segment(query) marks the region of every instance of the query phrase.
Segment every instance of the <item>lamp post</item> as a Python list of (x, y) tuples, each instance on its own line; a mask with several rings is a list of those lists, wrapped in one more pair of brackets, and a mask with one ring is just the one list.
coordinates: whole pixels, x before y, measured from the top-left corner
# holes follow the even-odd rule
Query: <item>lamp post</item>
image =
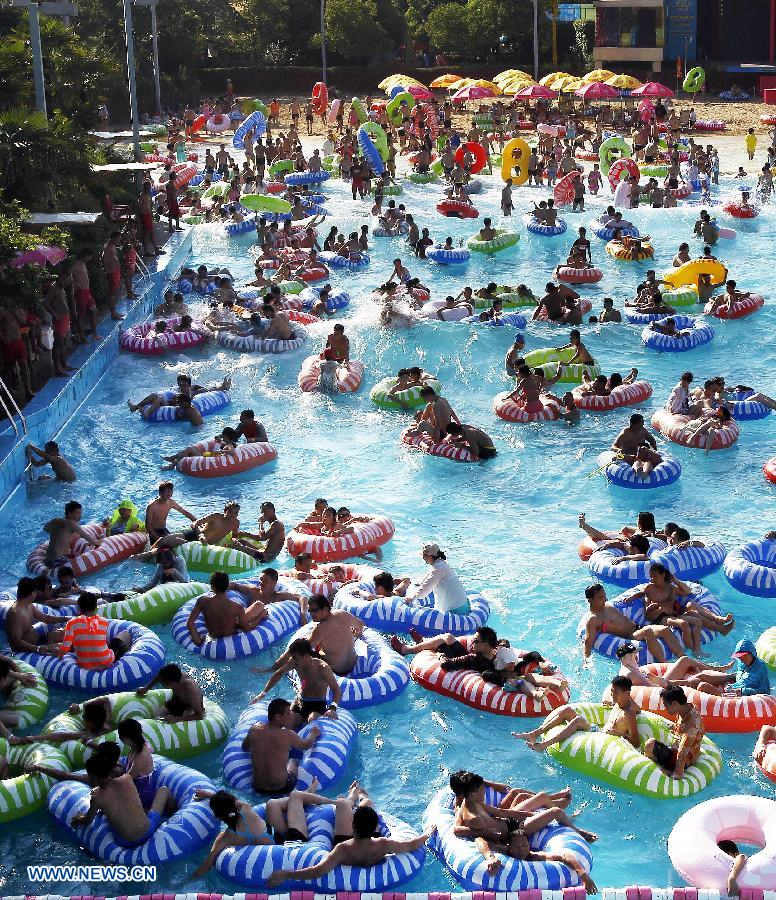
[(538, 4), (539, 0), (533, 0), (533, 40), (534, 62), (534, 80), (538, 82), (539, 74), (539, 41), (538, 18)]
[(123, 0), (124, 20), (127, 60), (128, 86), (129, 90), (131, 123), (133, 138), (133, 146), (134, 158), (137, 163), (141, 160), (138, 113), (136, 91), (136, 79), (134, 45), (133, 25), (131, 0)]
[(157, 5), (159, 0), (134, 0), (135, 5), (149, 7), (151, 12), (151, 27), (153, 62), (153, 67), (155, 94), (155, 108), (157, 116), (161, 117), (160, 73), (158, 47)]
[(326, 85), (327, 77), (326, 37), (325, 16), (325, 0), (321, 0), (320, 5), (321, 48), (322, 76), (322, 82)]

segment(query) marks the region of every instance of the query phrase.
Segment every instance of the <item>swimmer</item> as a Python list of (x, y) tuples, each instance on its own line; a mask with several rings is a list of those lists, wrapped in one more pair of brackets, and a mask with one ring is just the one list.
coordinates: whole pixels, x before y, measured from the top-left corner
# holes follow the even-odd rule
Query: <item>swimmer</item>
[[(285, 529), (283, 523), (277, 518), (274, 504), (268, 501), (261, 503), (259, 522), (259, 533), (239, 531), (232, 541), (232, 546), (242, 550), (252, 556), (260, 563), (270, 562), (276, 558), (283, 548), (285, 540)], [(264, 548), (259, 550), (251, 544), (245, 542), (244, 538), (264, 544)]]
[[(43, 466), (50, 465), (54, 473), (55, 480), (72, 483), (76, 481), (77, 477), (74, 468), (60, 453), (58, 444), (54, 441), (47, 441), (42, 450), (32, 444), (27, 444), (26, 453), (30, 465), (37, 468)], [(50, 478), (50, 476), (40, 476), (44, 478)]]
[(637, 474), (643, 478), (647, 478), (657, 464), (662, 461), (662, 457), (657, 451), (657, 444), (655, 438), (644, 428), (644, 417), (639, 414), (632, 414), (628, 424), (618, 435), (612, 443), (611, 449), (619, 454), (625, 462), (629, 463)]
[(158, 683), (163, 689), (171, 691), (171, 697), (155, 712), (155, 718), (169, 722), (198, 721), (205, 717), (204, 697), (201, 689), (195, 680), (188, 675), (184, 675), (179, 666), (175, 664), (166, 664), (161, 668), (156, 676), (146, 685), (136, 690), (137, 696), (143, 697)]
[[(211, 575), (210, 582), (211, 591), (199, 597), (192, 608), (186, 623), (189, 635), (193, 643), (198, 647), (202, 645), (208, 637), (214, 639), (233, 636), (241, 632), (251, 631), (268, 616), (264, 605), (260, 600), (247, 606), (239, 603), (228, 597), (226, 592), (230, 589), (230, 579), (226, 573), (218, 572)], [(197, 628), (197, 620), (202, 614), (207, 634), (202, 636)]]
[(100, 545), (101, 539), (92, 537), (80, 524), (83, 508), (78, 501), (70, 501), (65, 504), (63, 518), (55, 518), (43, 525), (43, 529), (49, 536), (43, 563), (51, 570), (68, 563), (73, 543), (76, 538), (81, 538), (90, 545), (96, 547)]
[(473, 461), (487, 460), (495, 457), (497, 452), (489, 435), (480, 429), (472, 425), (451, 421), (446, 426), (446, 434), (445, 441), (468, 449)]
[[(193, 523), (198, 520), (195, 516), (172, 499), (174, 488), (173, 482), (166, 481), (160, 483), (158, 487), (158, 496), (147, 505), (145, 513), (145, 528), (152, 544), (171, 534), (167, 527), (167, 518), (170, 512), (174, 510), (180, 513)], [(199, 540), (199, 533), (192, 528), (187, 531), (180, 533), (184, 536), (191, 535), (188, 540)]]

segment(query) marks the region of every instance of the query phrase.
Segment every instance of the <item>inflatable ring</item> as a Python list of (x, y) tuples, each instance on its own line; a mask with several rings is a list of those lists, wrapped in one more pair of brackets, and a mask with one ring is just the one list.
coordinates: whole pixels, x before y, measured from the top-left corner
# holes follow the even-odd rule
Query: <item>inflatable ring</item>
[(23, 770), (29, 765), (44, 765), (63, 772), (69, 772), (70, 768), (64, 755), (58, 747), (47, 743), (13, 746), (9, 745), (6, 738), (0, 737), (0, 756), (5, 757), (10, 767), (23, 773), (0, 780), (0, 822), (7, 823), (17, 820), (38, 811), (45, 806), (48, 793), (54, 783), (53, 779), (46, 775), (28, 773)]
[(499, 418), (512, 422), (525, 423), (557, 420), (560, 416), (560, 407), (554, 399), (545, 395), (540, 396), (541, 410), (531, 411), (526, 410), (525, 405), (509, 398), (509, 392), (497, 394), (493, 401), (493, 410)]
[(277, 459), (277, 451), (272, 444), (264, 442), (254, 442), (246, 444), (240, 444), (230, 453), (216, 453), (220, 443), (212, 439), (192, 445), (196, 449), (201, 450), (201, 455), (184, 457), (175, 465), (178, 471), (191, 476), (203, 478), (219, 477), (243, 473)]
[(433, 171), (425, 172), (425, 173), (413, 171), (414, 172), (409, 173), (408, 177), (410, 181), (416, 184), (424, 184), (435, 183), (437, 180), (437, 176)]
[[(593, 651), (607, 658), (616, 659), (616, 651), (621, 647), (631, 643), (637, 644), (639, 649), (637, 658), (640, 666), (656, 661), (644, 642), (600, 632), (593, 643)], [(642, 590), (648, 585), (642, 584), (629, 589), (611, 601), (611, 605), (629, 619), (639, 628), (647, 624)], [(722, 613), (716, 597), (701, 584), (690, 583), (692, 601), (717, 615)], [(704, 645), (714, 640), (717, 634), (704, 627), (701, 632), (701, 641)], [(584, 638), (588, 615), (584, 614), (578, 626), (578, 636)], [(673, 655), (664, 641), (660, 641), (666, 660), (672, 659)]]
[(508, 311), (495, 318), (481, 320), (478, 314), (464, 317), (458, 321), (469, 324), (486, 327), (502, 327), (511, 326), (523, 331), (527, 326), (527, 321), (524, 316), (514, 311)]
[(520, 186), (526, 183), (528, 179), (528, 166), (531, 150), (526, 141), (521, 138), (512, 138), (502, 149), (501, 175), (504, 182), (511, 180), (514, 186)]
[(752, 294), (735, 301), (728, 310), (719, 308), (714, 309), (713, 301), (709, 301), (704, 308), (704, 313), (712, 315), (720, 319), (736, 319), (745, 317), (755, 312), (764, 305), (764, 298), (760, 295), (756, 294)]
[(532, 351), (525, 355), (525, 364), (532, 368), (542, 368), (547, 377), (554, 374), (558, 361), (562, 364), (561, 376), (558, 382), (565, 383), (581, 383), (583, 373), (587, 372), (592, 379), (601, 374), (599, 366), (595, 363), (589, 364), (569, 363), (568, 360), (574, 357), (576, 351), (572, 347), (559, 351), (552, 348), (539, 349)]
[[(139, 552), (146, 546), (147, 536), (145, 532), (139, 531), (106, 536), (105, 528), (98, 523), (91, 523), (83, 526), (85, 532), (95, 539), (100, 539), (100, 544), (95, 547), (79, 536), (71, 544), (68, 562), (76, 578), (99, 571), (108, 566), (125, 560)], [(45, 563), (46, 554), (48, 549), (48, 541), (43, 541), (28, 555), (26, 562), (27, 570), (34, 575), (49, 575), (54, 574)]]
[[(352, 393), (358, 390), (362, 382), (364, 371), (364, 364), (352, 359), (349, 363), (338, 365), (336, 372), (336, 380), (339, 393)], [(320, 390), (321, 360), (318, 355), (307, 357), (303, 362), (297, 380), (300, 389), (304, 392), (311, 392)]]
[[(325, 716), (317, 718), (314, 723), (303, 724), (297, 732), (304, 740), (314, 725), (322, 732), (311, 747), (303, 752), (292, 750), (291, 756), (299, 760), (295, 790), (309, 790), (314, 778), (318, 780), (321, 791), (342, 776), (355, 744), (357, 735), (357, 724), (351, 713), (339, 708), (336, 720)], [(222, 758), (222, 769), (225, 782), (233, 789), (247, 794), (253, 790), (253, 769), (250, 754), (242, 748), (243, 742), (253, 725), (267, 722), (268, 701), (250, 705), (241, 715), (225, 746)]]
[(693, 285), (697, 288), (699, 274), (706, 274), (711, 276), (711, 285), (718, 286), (724, 284), (727, 278), (728, 270), (723, 263), (715, 259), (698, 258), (687, 262), (680, 266), (672, 269), (661, 276), (661, 280), (665, 282), (675, 289), (685, 285)]
[[(18, 721), (14, 729), (25, 729), (42, 720), (47, 710), (49, 693), (47, 684), (34, 667), (22, 661), (14, 660), (17, 670), (23, 673), (34, 677), (36, 682), (32, 685), (27, 685), (20, 682), (15, 683), (13, 689), (6, 698), (2, 708), (7, 712), (15, 713)], [(0, 821), (2, 821), (2, 806), (0, 802)]]
[(676, 188), (670, 188), (669, 190), (672, 196), (678, 199), (685, 199), (693, 193), (691, 185), (683, 183)]
[[(618, 564), (619, 560), (625, 555), (624, 551), (615, 547), (599, 547), (598, 542), (593, 542), (587, 537), (583, 543), (588, 551), (586, 559), (591, 576), (597, 579), (623, 588), (629, 588), (648, 581), (653, 555), (667, 548), (665, 542), (653, 537), (647, 537), (650, 547), (647, 555), (649, 560), (630, 560), (623, 564)], [(615, 537), (624, 537), (620, 535)]]
[(320, 251), (317, 258), (332, 269), (346, 269), (351, 271), (355, 271), (366, 268), (370, 262), (370, 258), (368, 254), (363, 252), (355, 259), (343, 256), (332, 251)]
[(327, 85), (323, 82), (316, 82), (313, 87), (311, 94), (311, 98), (313, 105), (313, 113), (320, 116), (326, 112), (328, 105), (328, 92)]
[(359, 128), (359, 132), (362, 132), (369, 137), (378, 151), (382, 160), (387, 160), (389, 154), (387, 134), (381, 125), (373, 121), (364, 121)]
[(292, 173), (294, 170), (294, 164), (293, 160), (287, 159), (274, 160), (269, 166), (268, 171), (269, 175), (274, 176), (284, 175), (286, 173)]
[[(502, 301), (502, 307), (506, 310), (524, 308), (533, 308), (537, 305), (537, 301), (535, 297), (530, 291), (527, 293), (521, 293), (514, 291), (508, 291), (502, 286), (497, 289), (496, 298)], [(474, 295), (473, 297), (475, 309), (481, 309), (490, 307), (492, 303), (492, 298), (485, 298)]]
[(652, 163), (650, 164), (640, 164), (638, 167), (640, 175), (649, 178), (658, 178), (658, 179), (667, 177), (670, 168), (666, 165)]
[(705, 83), (705, 72), (702, 67), (696, 66), (688, 71), (682, 84), (683, 90), (689, 93), (696, 93), (702, 89)]
[(417, 450), (429, 455), (441, 457), (454, 461), (469, 463), (475, 462), (468, 448), (446, 441), (433, 441), (428, 434), (422, 435), (409, 433), (408, 428), (400, 435), (400, 442), (407, 447)]
[(748, 542), (729, 552), (724, 561), (723, 568), (724, 575), (734, 588), (744, 594), (761, 597), (776, 597), (776, 542), (762, 539)]
[[(761, 634), (756, 643), (756, 648), (759, 658), (763, 660), (770, 668), (776, 668), (776, 627), (772, 627), (767, 629)], [(774, 766), (774, 776), (776, 776), (776, 766)]]
[(733, 418), (738, 421), (747, 421), (758, 420), (766, 417), (771, 414), (771, 409), (763, 403), (759, 401), (754, 401), (750, 399), (754, 395), (754, 391), (750, 389), (739, 391), (734, 391), (728, 402)]
[[(327, 856), (333, 845), (335, 812), (333, 805), (306, 807), (305, 812), (308, 835), (307, 841), (299, 843), (239, 846), (219, 855), (216, 861), (216, 870), (226, 878), (251, 888), (264, 886), (269, 873), (281, 867), (290, 871), (318, 864)], [(425, 848), (421, 847), (415, 851), (389, 855), (381, 862), (371, 866), (338, 866), (326, 874), (313, 879), (297, 880), (291, 875), (284, 885), (305, 890), (314, 889), (331, 893), (360, 891), (368, 886), (370, 890), (382, 891), (394, 888), (417, 875), (422, 868), (425, 858)], [(402, 840), (408, 840), (418, 836), (417, 831), (405, 823), (387, 814), (379, 813), (379, 834)], [(266, 815), (265, 806), (256, 806), (259, 815)]]
[(155, 763), (154, 773), (155, 787), (167, 787), (177, 806), (176, 812), (169, 818), (164, 820), (146, 841), (135, 847), (127, 848), (118, 843), (106, 817), (100, 816), (86, 826), (74, 827), (69, 824), (75, 815), (85, 812), (89, 805), (90, 787), (72, 780), (56, 784), (48, 794), (48, 808), (55, 820), (67, 830), (71, 838), (87, 849), (92, 856), (121, 865), (152, 864), (166, 863), (199, 852), (212, 841), (219, 829), (219, 824), (213, 815), (208, 804), (193, 800), (194, 791), (202, 789), (214, 792), (216, 788), (209, 779), (194, 770), (159, 757)]
[(217, 114), (206, 120), (206, 130), (215, 133), (220, 133), (227, 130), (231, 127), (231, 120), (227, 115)]
[(224, 229), (227, 234), (231, 236), (235, 236), (257, 230), (256, 229), (256, 223), (254, 219), (246, 218), (238, 222), (232, 222), (224, 224)]
[(613, 239), (608, 241), (605, 247), (606, 253), (616, 259), (631, 262), (635, 261), (639, 262), (654, 257), (654, 248), (651, 242), (643, 242), (636, 248), (628, 246), (620, 240)]
[(447, 217), (464, 218), (477, 218), (479, 214), (478, 210), (470, 203), (458, 200), (450, 199), (445, 199), (436, 205), (437, 211)]
[(639, 312), (638, 308), (626, 303), (624, 307), (627, 323), (634, 324), (646, 325), (652, 322), (665, 318), (667, 314), (666, 312), (648, 313)]
[(764, 477), (770, 482), (776, 484), (776, 456), (766, 462), (763, 466)]
[[(106, 636), (108, 641), (127, 631), (131, 640), (130, 649), (109, 667), (101, 669), (84, 669), (77, 664), (75, 654), (68, 653), (61, 657), (45, 655), (34, 652), (17, 653), (16, 658), (29, 663), (50, 683), (66, 687), (73, 687), (92, 693), (103, 693), (122, 689), (127, 690), (143, 686), (155, 677), (164, 662), (165, 650), (161, 639), (148, 628), (137, 623), (110, 619)], [(5, 619), (5, 609), (1, 617)]]
[(433, 247), (426, 250), (426, 258), (438, 264), (446, 265), (453, 264), (462, 264), (468, 262), (470, 255), (470, 251), (466, 248), (457, 248)]
[(374, 594), (374, 585), (367, 580), (356, 584), (348, 584), (340, 588), (335, 595), (334, 608), (344, 609), (363, 621), (366, 626), (382, 632), (409, 632), (411, 628), (426, 636), (434, 636), (445, 633), (468, 634), (485, 624), (490, 614), (490, 606), (481, 594), (473, 592), (466, 593), (470, 610), (466, 613), (445, 612), (435, 609), (433, 593), (426, 597), (417, 599), (410, 605), (401, 597), (379, 597)]
[(231, 576), (244, 574), (253, 570), (257, 565), (256, 560), (242, 551), (226, 546), (210, 545), (195, 541), (190, 541), (176, 548), (190, 571), (207, 574), (212, 574), (216, 572), (225, 572)]
[[(686, 425), (691, 420), (686, 416), (673, 414), (662, 408), (653, 414), (651, 422), (653, 429), (659, 432), (667, 439), (686, 447), (701, 449), (706, 449), (706, 435), (691, 435), (686, 432)], [(717, 450), (727, 449), (737, 441), (740, 431), (735, 420), (731, 419), (724, 427), (718, 429), (714, 432), (712, 444), (708, 449)]]
[(556, 280), (571, 284), (577, 284), (598, 283), (603, 277), (603, 273), (601, 269), (592, 266), (582, 267), (583, 268), (559, 265), (556, 269)]
[(572, 391), (576, 405), (580, 409), (596, 412), (602, 412), (643, 403), (654, 393), (650, 384), (642, 379), (628, 384), (623, 384), (611, 390), (610, 394), (603, 396), (582, 392), (582, 387), (576, 387)]
[(490, 254), (494, 254), (515, 245), (519, 242), (519, 234), (505, 229), (495, 229), (496, 235), (492, 240), (481, 240), (476, 234), (467, 239), (466, 244), (470, 251)]
[[(331, 564), (316, 565), (312, 572), (304, 578), (299, 577), (300, 573), (296, 570), (287, 570), (279, 572), (283, 576), (300, 580), (312, 595), (317, 596), (332, 597), (345, 582), (358, 581), (367, 581), (383, 570), (367, 564), (332, 563)], [(331, 581), (331, 570), (336, 566), (344, 571), (344, 581)]]
[[(335, 313), (349, 305), (350, 301), (350, 295), (344, 291), (330, 293), (325, 304), (328, 313)], [(299, 297), (302, 303), (302, 308), (307, 311), (310, 311), (320, 298), (320, 288), (306, 287), (300, 292)]]
[(338, 98), (333, 100), (332, 100), (327, 117), (327, 123), (330, 125), (335, 125), (343, 105), (343, 101)]
[[(275, 602), (267, 605), (267, 617), (250, 631), (240, 631), (231, 636), (214, 638), (208, 634), (203, 615), (195, 621), (195, 628), (204, 641), (199, 646), (192, 641), (186, 622), (196, 602), (195, 597), (182, 606), (172, 619), (171, 630), (173, 639), (187, 650), (209, 660), (233, 660), (251, 657), (271, 646), (298, 627), (300, 619), (300, 607), (296, 601), (290, 600)], [(236, 591), (227, 590), (227, 597), (243, 606), (247, 605), (246, 599)], [(302, 589), (299, 584), (280, 581), (280, 589), (298, 592)]]
[(634, 226), (615, 229), (614, 227), (605, 227), (600, 220), (595, 219), (589, 223), (589, 227), (593, 234), (600, 239), (607, 241), (611, 241), (614, 237), (615, 230), (620, 230), (621, 236), (636, 237), (640, 236), (638, 228)]
[(303, 347), (308, 339), (308, 332), (303, 326), (297, 323), (292, 330), (293, 337), (288, 339), (274, 338), (265, 338), (255, 335), (241, 335), (221, 329), (212, 332), (213, 338), (218, 345), (242, 353), (254, 353), (277, 354), (293, 352)]
[[(228, 405), (231, 401), (231, 397), (228, 391), (214, 390), (201, 392), (193, 397), (191, 404), (204, 417), (219, 411)], [(169, 405), (178, 395), (177, 391), (159, 392), (164, 402), (154, 413), (144, 420), (148, 422), (170, 422), (179, 421), (178, 413), (180, 408), (176, 405)]]
[(395, 394), (389, 395), (390, 390), (399, 382), (397, 378), (389, 376), (383, 379), (374, 386), (370, 392), (370, 400), (381, 409), (406, 411), (410, 409), (417, 409), (426, 406), (426, 401), (420, 397), (420, 391), (427, 386), (433, 388), (436, 394), (441, 394), (441, 383), (435, 378), (426, 378), (421, 385), (412, 386)]
[(581, 178), (581, 173), (577, 168), (559, 178), (553, 189), (553, 198), (557, 206), (569, 205), (573, 204), (575, 191), (574, 184), (577, 178)]
[(697, 318), (690, 316), (671, 314), (655, 321), (665, 323), (669, 318), (673, 320), (678, 331), (690, 331), (680, 336), (667, 335), (646, 326), (641, 335), (642, 343), (647, 347), (655, 351), (672, 353), (685, 352), (704, 345), (710, 343), (714, 336), (714, 329)]
[(263, 135), (266, 130), (266, 117), (264, 112), (258, 109), (254, 109), (236, 128), (232, 140), (233, 145), (236, 149), (243, 150), (245, 138), (251, 130), (258, 136)]
[(463, 167), (464, 155), (467, 150), (476, 159), (470, 169), (470, 175), (476, 175), (484, 168), (488, 161), (488, 156), (485, 149), (481, 144), (471, 141), (466, 141), (459, 145), (454, 154), (454, 160), (459, 166)]
[(291, 213), (292, 208), (291, 203), (283, 198), (277, 196), (257, 194), (247, 194), (240, 197), (240, 204), (252, 211), (261, 212)]
[(650, 545), (648, 560), (629, 561), (621, 566), (616, 561), (625, 554), (617, 548), (597, 549), (589, 558), (588, 563), (591, 574), (601, 579), (615, 584), (621, 587), (631, 587), (648, 580), (652, 563), (662, 564), (673, 575), (682, 580), (698, 581), (717, 571), (722, 565), (726, 555), (725, 547), (720, 542), (712, 542), (703, 547), (667, 547), (664, 542), (654, 538), (648, 538)]
[(617, 135), (607, 139), (600, 145), (598, 158), (600, 165), (600, 169), (603, 176), (608, 176), (611, 167), (615, 161), (627, 155), (630, 151), (623, 137)]
[(548, 225), (538, 222), (531, 214), (526, 214), (524, 217), (526, 228), (530, 233), (546, 237), (556, 236), (565, 233), (567, 226), (566, 222), (562, 219), (558, 218), (555, 225)]
[(663, 455), (662, 461), (653, 468), (646, 479), (635, 472), (631, 464), (616, 458), (612, 451), (605, 451), (597, 457), (598, 466), (605, 467), (604, 473), (608, 482), (619, 487), (643, 490), (664, 487), (675, 483), (681, 475), (682, 469), (679, 461)]
[(395, 94), (393, 98), (388, 101), (385, 108), (385, 112), (388, 119), (391, 124), (397, 127), (401, 126), (403, 119), (401, 106), (405, 103), (409, 111), (416, 105), (416, 101), (412, 94), (405, 90), (401, 90)]
[[(178, 722), (167, 722), (157, 718), (157, 712), (173, 694), (167, 690), (152, 690), (140, 698), (134, 691), (108, 694), (111, 707), (111, 723), (115, 728), (96, 739), (99, 743), (110, 741), (122, 744), (116, 728), (123, 721), (130, 718), (138, 720), (152, 752), (177, 761), (216, 749), (229, 736), (230, 726), (229, 718), (220, 705), (208, 699), (204, 699), (205, 718)], [(84, 731), (83, 707), (79, 713), (64, 712), (50, 720), (43, 730), (43, 734), (55, 734), (61, 732)], [(94, 748), (89, 746), (82, 740), (60, 742), (59, 746), (71, 769), (81, 769)]]
[(289, 555), (294, 557), (302, 553), (309, 553), (316, 562), (334, 562), (343, 560), (369, 552), (384, 544), (392, 538), (395, 530), (392, 522), (387, 516), (373, 515), (365, 522), (354, 522), (352, 533), (336, 536), (320, 535), (319, 526), (309, 523), (302, 523), (292, 530), (287, 537), (286, 546)]
[[(446, 671), (442, 668), (438, 655), (430, 651), (422, 651), (411, 658), (410, 671), (413, 680), (428, 690), (449, 697), (478, 710), (511, 717), (535, 717), (544, 715), (569, 701), (569, 691), (567, 687), (558, 693), (550, 692), (539, 703), (520, 692), (506, 691), (502, 687), (484, 680), (479, 672), (469, 669)], [(473, 635), (458, 638), (469, 650)]]
[(729, 202), (723, 206), (723, 210), (730, 215), (736, 218), (743, 219), (753, 219), (759, 215), (759, 209), (751, 205), (745, 205), (733, 202)]
[[(656, 764), (624, 739), (599, 730), (576, 733), (557, 744), (548, 747), (546, 752), (555, 760), (569, 769), (616, 788), (658, 799), (673, 799), (690, 796), (708, 787), (721, 771), (722, 757), (719, 748), (707, 737), (703, 738), (699, 759), (679, 778), (668, 775)], [(643, 711), (638, 717), (639, 732), (642, 742), (652, 739), (671, 745), (671, 730), (665, 719)], [(577, 702), (571, 705), (572, 709), (592, 725), (602, 730), (610, 710), (601, 704)], [(546, 733), (549, 739), (557, 732), (557, 728)]]
[[(454, 794), (447, 788), (443, 788), (435, 794), (423, 815), (423, 829), (429, 829), (436, 825), (436, 830), (430, 839), (429, 846), (466, 890), (506, 893), (539, 889), (559, 891), (579, 883), (578, 877), (568, 866), (555, 862), (519, 860), (502, 854), (497, 854), (502, 864), (494, 874), (488, 873), (483, 857), (473, 841), (455, 836), (454, 829), (456, 808)], [(590, 846), (577, 832), (568, 827), (553, 824), (542, 829), (529, 837), (531, 851), (552, 854), (571, 853), (588, 873), (592, 865), (592, 854)], [(485, 802), (496, 807), (505, 796), (486, 786)]]
[(614, 192), (620, 183), (628, 178), (639, 178), (641, 173), (637, 164), (634, 160), (629, 157), (616, 159), (613, 163), (606, 174), (609, 181), (612, 192)]
[(119, 343), (121, 348), (135, 353), (147, 355), (157, 355), (169, 350), (174, 350), (201, 345), (207, 338), (207, 334), (196, 328), (191, 328), (184, 331), (166, 330), (161, 335), (155, 332), (156, 321), (164, 321), (168, 328), (175, 329), (181, 322), (180, 316), (168, 319), (157, 319), (131, 327), (120, 333)]
[(290, 172), (284, 175), (284, 181), (287, 186), (297, 186), (323, 183), (331, 177), (331, 173), (323, 169), (316, 171), (307, 170), (300, 172)]
[(671, 290), (662, 291), (662, 296), (663, 302), (670, 307), (695, 305), (699, 303), (697, 287), (693, 285), (685, 285)]

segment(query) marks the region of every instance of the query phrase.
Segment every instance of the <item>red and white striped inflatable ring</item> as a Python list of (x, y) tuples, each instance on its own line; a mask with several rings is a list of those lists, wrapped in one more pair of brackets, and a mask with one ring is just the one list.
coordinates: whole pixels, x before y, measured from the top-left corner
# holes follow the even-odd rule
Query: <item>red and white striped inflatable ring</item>
[(286, 546), (289, 554), (294, 557), (301, 553), (309, 553), (315, 561), (334, 562), (354, 557), (375, 549), (390, 540), (394, 533), (394, 525), (388, 517), (378, 515), (369, 517), (369, 521), (354, 523), (352, 533), (330, 536), (319, 534), (318, 526), (307, 523), (300, 523), (287, 537)]
[(575, 154), (575, 159), (582, 161), (599, 162), (599, 154), (595, 152), (591, 151), (582, 150), (578, 150)]
[(427, 454), (459, 462), (474, 462), (470, 451), (465, 447), (445, 441), (434, 442), (429, 435), (421, 435), (409, 434), (406, 429), (400, 436), (401, 443), (408, 447), (415, 449)]
[(183, 331), (167, 330), (161, 334), (155, 334), (155, 326), (157, 321), (165, 321), (168, 329), (174, 329), (180, 324), (181, 318), (176, 317), (167, 319), (155, 319), (127, 329), (120, 334), (120, 347), (131, 352), (146, 355), (159, 355), (166, 351), (197, 346), (205, 342), (208, 336), (206, 332), (193, 328)]
[[(339, 393), (351, 393), (357, 391), (361, 384), (365, 367), (361, 362), (352, 360), (347, 364), (338, 365), (336, 377)], [(319, 383), (321, 371), (321, 360), (318, 355), (308, 357), (303, 362), (298, 377), (298, 385), (303, 392), (311, 392), (319, 390)]]
[[(294, 306), (286, 306), (289, 321), (296, 322), (303, 325), (318, 324), (321, 320), (319, 317), (301, 310)], [(301, 304), (301, 301), (297, 301)]]
[(624, 384), (613, 389), (609, 395), (603, 396), (582, 393), (581, 386), (573, 389), (572, 393), (578, 408), (595, 412), (606, 411), (642, 403), (652, 395), (652, 387), (648, 382), (640, 380), (629, 384)]
[[(279, 573), (282, 577), (299, 580), (313, 595), (329, 597), (334, 595), (344, 584), (356, 581), (369, 581), (382, 570), (366, 564), (328, 563), (314, 567), (308, 577), (300, 577), (300, 573), (296, 570), (286, 570)], [(344, 579), (340, 581), (332, 581), (330, 576), (331, 570), (335, 565), (341, 567), (344, 572)]]
[[(589, 313), (592, 309), (592, 303), (590, 299), (585, 297), (581, 297), (576, 302), (576, 307), (582, 315)], [(543, 307), (536, 320), (546, 322), (550, 322), (550, 324), (558, 324), (565, 325), (563, 321), (549, 320), (547, 315), (547, 311), (545, 307)]]
[(566, 266), (558, 266), (556, 270), (556, 276), (558, 281), (573, 284), (595, 283), (601, 280), (603, 276), (603, 272), (599, 268), (590, 266), (581, 268)]
[(776, 484), (776, 457), (773, 457), (763, 465), (763, 470), (765, 478), (770, 482)]
[(261, 466), (277, 458), (277, 452), (272, 444), (264, 442), (255, 442), (238, 445), (232, 453), (217, 453), (211, 457), (204, 454), (217, 452), (218, 442), (214, 440), (206, 440), (191, 446), (201, 451), (203, 455), (183, 457), (176, 465), (177, 470), (184, 474), (201, 478), (212, 478), (239, 474)]
[(513, 399), (509, 399), (507, 392), (496, 395), (493, 402), (493, 409), (497, 416), (507, 421), (519, 423), (525, 423), (557, 420), (560, 415), (560, 408), (556, 401), (546, 396), (541, 396), (542, 411), (528, 412), (523, 405), (518, 403)]
[[(670, 414), (667, 410), (661, 409), (653, 414), (651, 422), (653, 428), (671, 441), (690, 448), (706, 449), (706, 435), (688, 435), (685, 431), (685, 426), (690, 420), (687, 416)], [(740, 429), (735, 420), (731, 419), (726, 426), (715, 431), (710, 450), (718, 450), (727, 449), (735, 443), (740, 434)]]
[(739, 299), (732, 304), (729, 312), (724, 309), (719, 309), (712, 311), (713, 303), (711, 300), (704, 308), (704, 313), (709, 314), (721, 319), (736, 319), (745, 317), (753, 313), (764, 305), (764, 299), (761, 295), (751, 294), (750, 296)]
[[(415, 655), (410, 665), (410, 672), (412, 679), (426, 689), (444, 695), (476, 709), (501, 715), (516, 717), (543, 717), (554, 709), (567, 703), (570, 695), (567, 687), (558, 693), (548, 692), (542, 701), (538, 702), (519, 692), (510, 692), (483, 680), (480, 673), (470, 670), (443, 671), (437, 653), (426, 650)], [(457, 638), (468, 650), (473, 635)]]
[(328, 268), (322, 264), (318, 264), (307, 268), (293, 276), (305, 282), (312, 282), (321, 280), (327, 278), (329, 274)]
[[(81, 537), (76, 537), (71, 546), (67, 561), (76, 577), (86, 575), (100, 570), (112, 564), (120, 562), (141, 551), (147, 544), (148, 538), (146, 532), (142, 531), (106, 536), (106, 529), (98, 523), (91, 523), (84, 526), (84, 530), (94, 539), (101, 539), (99, 546), (93, 546)], [(27, 557), (27, 569), (34, 575), (46, 575), (53, 574), (44, 562), (49, 542), (42, 542)]]
[(640, 177), (640, 171), (637, 164), (633, 159), (627, 157), (615, 160), (608, 172), (608, 178), (612, 191), (616, 189), (619, 183), (626, 177)]
[(670, 189), (670, 192), (673, 197), (677, 199), (685, 199), (691, 195), (692, 191), (692, 187), (687, 183), (682, 183), (679, 187)]
[[(765, 724), (772, 724), (776, 719), (776, 696), (762, 694), (748, 696), (728, 697), (700, 692), (689, 687), (684, 687), (688, 700), (700, 713), (705, 729), (710, 732), (723, 733), (741, 733), (757, 731)], [(670, 718), (660, 698), (661, 688), (657, 686), (639, 686), (633, 685), (631, 695), (641, 709), (658, 714), (666, 718)], [(661, 676), (670, 668), (668, 663), (653, 663), (641, 667), (643, 672)]]

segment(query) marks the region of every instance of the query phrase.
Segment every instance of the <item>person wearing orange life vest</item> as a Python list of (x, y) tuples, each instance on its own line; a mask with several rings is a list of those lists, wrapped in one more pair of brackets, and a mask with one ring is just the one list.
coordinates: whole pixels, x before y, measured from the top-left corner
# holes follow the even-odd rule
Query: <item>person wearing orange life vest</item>
[(67, 623), (62, 641), (59, 647), (59, 656), (71, 652), (75, 655), (78, 666), (85, 669), (101, 669), (110, 667), (130, 648), (131, 640), (128, 632), (121, 632), (109, 640), (107, 636), (109, 621), (96, 613), (97, 607), (97, 598), (95, 594), (84, 592), (78, 598), (79, 615), (70, 619)]

